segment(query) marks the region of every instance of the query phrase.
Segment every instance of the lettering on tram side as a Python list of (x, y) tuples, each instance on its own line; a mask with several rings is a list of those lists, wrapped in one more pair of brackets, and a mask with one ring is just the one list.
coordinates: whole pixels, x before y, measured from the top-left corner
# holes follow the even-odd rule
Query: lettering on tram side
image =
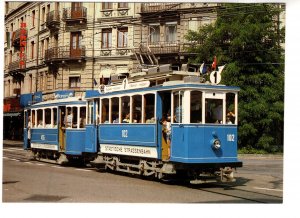
[(104, 153), (108, 153), (126, 155), (137, 156), (150, 157), (157, 158), (157, 152), (156, 148), (152, 147), (131, 146), (119, 145), (107, 145), (109, 144), (103, 145), (102, 143), (101, 148), (101, 152)]
[(58, 150), (58, 146), (57, 145), (49, 144), (35, 143), (31, 143), (31, 148), (43, 149), (52, 150)]
[(235, 138), (235, 135), (233, 134), (227, 134), (227, 141), (234, 142)]
[(128, 130), (122, 130), (122, 138), (127, 138), (128, 136)]

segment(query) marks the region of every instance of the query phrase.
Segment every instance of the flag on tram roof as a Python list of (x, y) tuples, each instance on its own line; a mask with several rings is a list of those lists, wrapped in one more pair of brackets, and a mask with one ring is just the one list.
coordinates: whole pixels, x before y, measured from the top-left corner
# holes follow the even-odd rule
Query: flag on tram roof
[(215, 55), (214, 58), (212, 65), (212, 71), (213, 69), (216, 70), (217, 64), (217, 59)]
[(207, 72), (207, 68), (205, 64), (205, 63), (204, 61), (200, 67), (199, 72), (200, 70), (200, 74), (205, 74)]

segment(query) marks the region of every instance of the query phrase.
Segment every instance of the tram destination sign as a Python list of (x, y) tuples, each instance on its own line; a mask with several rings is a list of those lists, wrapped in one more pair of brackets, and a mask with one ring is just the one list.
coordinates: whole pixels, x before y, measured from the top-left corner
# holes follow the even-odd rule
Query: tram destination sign
[(101, 147), (101, 152), (103, 153), (107, 153), (123, 155), (137, 156), (144, 157), (152, 158), (156, 158), (158, 157), (157, 150), (155, 147), (134, 146), (121, 145), (107, 144), (102, 144)]

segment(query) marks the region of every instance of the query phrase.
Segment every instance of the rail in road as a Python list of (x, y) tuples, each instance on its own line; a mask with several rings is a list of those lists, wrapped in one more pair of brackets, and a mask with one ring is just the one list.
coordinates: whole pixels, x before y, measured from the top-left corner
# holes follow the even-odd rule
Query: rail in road
[[(177, 189), (178, 187), (185, 188), (200, 191), (204, 193), (222, 196), (229, 197), (230, 200), (220, 202), (219, 200), (214, 201), (212, 200), (205, 201), (205, 203), (282, 203), (282, 190), (280, 189), (267, 188), (259, 183), (256, 185), (252, 182), (250, 186), (250, 179), (243, 176), (245, 175), (249, 176), (249, 173), (242, 174), (242, 169), (240, 169), (241, 172), (237, 178), (237, 181), (234, 183), (222, 183), (200, 184), (196, 185), (188, 184), (178, 181), (167, 183), (169, 187)], [(32, 161), (28, 159), (27, 152), (21, 148), (13, 147), (3, 147), (3, 160), (9, 162), (18, 162), (20, 165), (20, 167), (32, 165), (30, 166), (35, 167), (42, 167), (60, 170), (63, 169), (69, 171), (75, 171), (80, 174), (91, 173), (99, 173), (97, 169), (86, 166), (76, 167), (65, 167), (49, 163), (45, 163), (36, 161)], [(3, 181), (3, 186), (9, 185), (9, 181)], [(124, 176), (120, 173), (114, 173), (111, 175), (118, 176)], [(162, 187), (167, 184), (159, 183)], [(46, 199), (47, 201), (51, 201), (51, 199)], [(256, 179), (260, 179), (259, 175)], [(41, 199), (36, 200), (41, 202)], [(194, 203), (201, 203), (199, 202), (191, 202)], [(35, 199), (30, 199), (33, 201)], [(5, 165), (4, 168), (5, 171)]]

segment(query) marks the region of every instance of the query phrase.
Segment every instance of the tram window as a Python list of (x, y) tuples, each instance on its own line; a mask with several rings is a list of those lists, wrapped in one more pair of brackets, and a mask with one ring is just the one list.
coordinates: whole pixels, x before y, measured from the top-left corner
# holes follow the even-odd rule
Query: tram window
[(43, 128), (44, 127), (43, 118), (43, 110), (42, 109), (38, 109), (37, 112), (37, 118), (38, 124), (37, 128)]
[(71, 128), (72, 126), (72, 120), (73, 118), (72, 109), (71, 107), (67, 107), (67, 113), (65, 119), (66, 123), (65, 121), (65, 125), (67, 128)]
[[(117, 97), (115, 97), (111, 99), (111, 119), (112, 123), (120, 123), (119, 120), (120, 119), (119, 116), (119, 98)], [(108, 121), (109, 123), (109, 120)]]
[(202, 92), (200, 91), (191, 91), (190, 104), (190, 123), (202, 123)]
[(53, 108), (53, 118), (52, 116), (53, 122), (53, 128), (57, 128), (57, 108)]
[(130, 118), (130, 98), (129, 96), (125, 96), (121, 98), (122, 105), (121, 109), (122, 119), (122, 123), (131, 123)]
[(101, 123), (108, 123), (109, 121), (109, 99), (103, 99), (101, 100), (102, 102), (102, 112)]
[(142, 107), (142, 96), (140, 95), (136, 95), (132, 97), (132, 114), (133, 112), (132, 117), (132, 122), (135, 123), (141, 123)]
[(144, 104), (145, 112), (144, 116), (146, 121), (146, 123), (155, 123), (155, 113), (154, 115), (155, 107), (155, 95), (153, 94), (147, 94), (145, 95), (144, 96)]
[(93, 118), (94, 120), (93, 115), (93, 111), (94, 113), (93, 107), (93, 103), (94, 102), (90, 101), (88, 103), (88, 115), (87, 120), (88, 118), (87, 122), (88, 120), (88, 124), (92, 124), (93, 122)]
[(221, 99), (206, 99), (205, 104), (206, 109), (205, 110), (205, 119), (206, 123), (223, 123), (223, 100)]
[(45, 127), (47, 128), (51, 128), (51, 110), (52, 109), (48, 108), (46, 109), (45, 110)]
[(183, 108), (182, 104), (183, 98), (183, 92), (181, 91), (177, 92), (174, 92), (173, 97), (174, 95), (173, 101), (174, 99), (173, 110), (173, 122), (176, 123), (182, 123), (183, 117)]
[(72, 128), (77, 128), (78, 122), (78, 115), (77, 117), (78, 113), (78, 108), (76, 107), (72, 107), (72, 114), (73, 118), (72, 123)]
[(36, 119), (36, 111), (34, 110), (32, 110), (31, 119), (31, 123), (33, 128), (37, 127), (35, 126), (36, 124), (35, 117)]
[(86, 122), (86, 107), (80, 107), (80, 128), (85, 128)]
[(235, 124), (235, 118), (236, 120), (235, 111), (235, 94), (233, 93), (227, 93), (226, 96), (226, 124)]

